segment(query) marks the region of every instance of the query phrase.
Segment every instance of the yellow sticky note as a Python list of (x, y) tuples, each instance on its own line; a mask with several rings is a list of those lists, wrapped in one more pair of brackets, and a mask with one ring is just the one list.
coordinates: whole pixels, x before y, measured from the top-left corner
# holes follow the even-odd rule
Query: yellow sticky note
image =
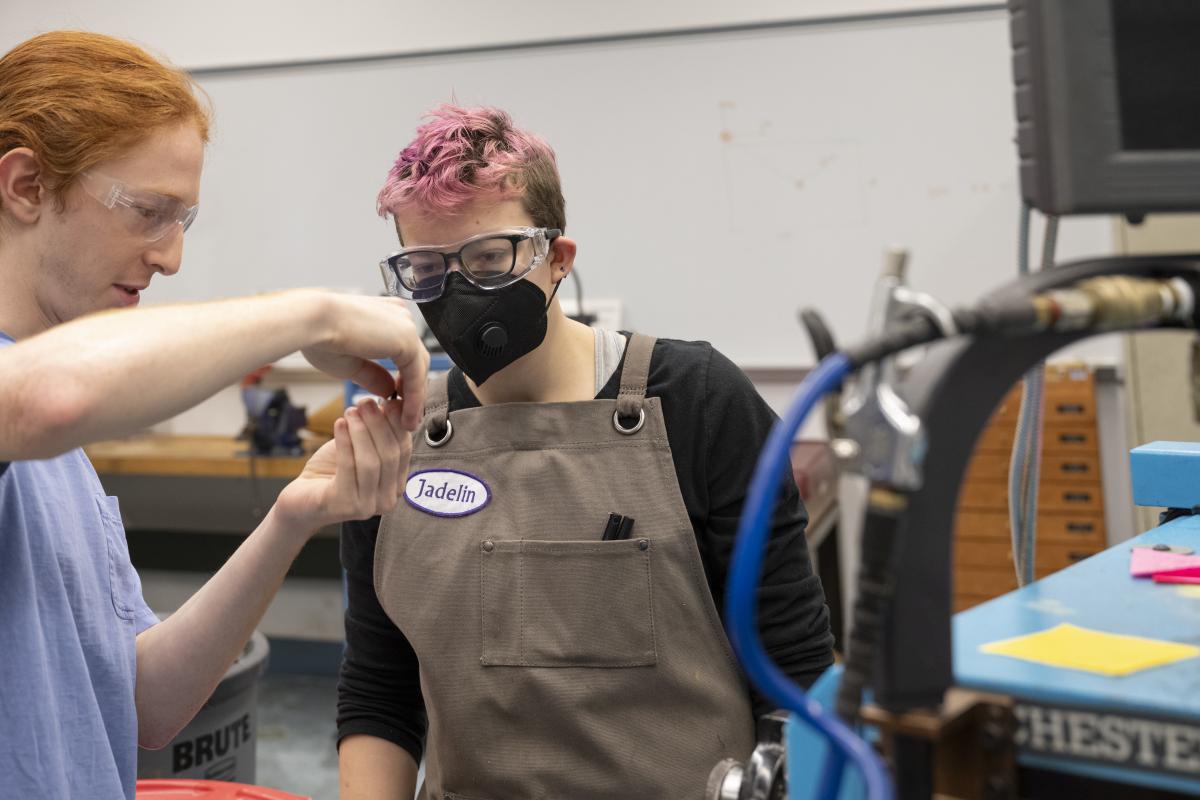
[(982, 645), (980, 649), (984, 653), (1003, 655), (1057, 667), (1080, 670), (1111, 676), (1120, 676), (1200, 655), (1200, 648), (1173, 642), (1095, 631), (1064, 623), (1053, 628), (1032, 634)]
[(1183, 597), (1194, 599), (1200, 599), (1200, 585), (1183, 585), (1175, 587), (1176, 594)]

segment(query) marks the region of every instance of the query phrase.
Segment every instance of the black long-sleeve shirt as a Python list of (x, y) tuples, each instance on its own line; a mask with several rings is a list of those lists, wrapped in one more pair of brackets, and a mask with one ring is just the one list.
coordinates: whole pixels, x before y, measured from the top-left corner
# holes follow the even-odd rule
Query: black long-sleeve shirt
[[(742, 506), (758, 455), (776, 418), (744, 373), (707, 343), (658, 339), (652, 355), (646, 395), (660, 397), (677, 479), (716, 606), (724, 614), (725, 581)], [(346, 647), (338, 685), (338, 739), (362, 733), (389, 740), (406, 749), (418, 763), (422, 755), (427, 722), (420, 684), (418, 658), (407, 640), (382, 609), (373, 586), (374, 553), (380, 519), (345, 523), (341, 538), (341, 559), (347, 575)], [(758, 597), (760, 630), (766, 649), (786, 673), (807, 688), (833, 660), (828, 612), (819, 579), (813, 574), (804, 533), (808, 518), (789, 470), (782, 479)], [(448, 387), (451, 411), (480, 406), (458, 368), (451, 371)], [(619, 388), (619, 368), (596, 398), (616, 399)], [(750, 692), (755, 715), (772, 710), (764, 699)]]

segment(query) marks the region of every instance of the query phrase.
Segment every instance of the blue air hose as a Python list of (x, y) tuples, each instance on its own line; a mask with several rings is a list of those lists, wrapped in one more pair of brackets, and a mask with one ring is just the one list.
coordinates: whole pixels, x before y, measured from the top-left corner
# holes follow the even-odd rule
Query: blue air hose
[(808, 414), (824, 395), (837, 388), (852, 369), (850, 360), (840, 352), (825, 357), (804, 379), (784, 417), (774, 425), (757, 463), (745, 503), (732, 556), (726, 594), (726, 615), (731, 644), (750, 680), (776, 705), (794, 713), (828, 740), (831, 750), (820, 781), (820, 800), (836, 800), (846, 757), (861, 771), (869, 800), (892, 800), (893, 788), (884, 767), (872, 748), (834, 715), (809, 698), (772, 660), (760, 639), (757, 624), (757, 592), (771, 522), (782, 476), (790, 461), (790, 452), (795, 434)]

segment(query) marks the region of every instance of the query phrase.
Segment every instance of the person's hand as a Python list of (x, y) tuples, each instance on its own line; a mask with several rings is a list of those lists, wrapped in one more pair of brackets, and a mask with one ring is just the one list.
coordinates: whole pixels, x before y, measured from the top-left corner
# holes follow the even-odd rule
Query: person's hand
[(273, 511), (291, 529), (310, 535), (320, 527), (348, 520), (365, 519), (392, 511), (404, 491), (412, 445), (411, 436), (401, 422), (401, 404), (393, 399), (381, 407), (377, 401), (365, 398), (334, 423), (334, 439), (321, 447), (308, 461), (301, 475), (282, 489)]
[[(302, 354), (314, 367), (336, 378), (348, 379), (379, 396), (388, 397), (395, 391), (402, 401), (401, 425), (405, 430), (414, 430), (419, 426), (423, 413), (429, 355), (420, 338), (407, 306), (401, 299), (330, 294), (328, 298), (329, 328), (331, 332), (327, 340), (304, 349)], [(388, 371), (371, 359), (390, 358), (398, 367), (399, 375), (395, 380)]]

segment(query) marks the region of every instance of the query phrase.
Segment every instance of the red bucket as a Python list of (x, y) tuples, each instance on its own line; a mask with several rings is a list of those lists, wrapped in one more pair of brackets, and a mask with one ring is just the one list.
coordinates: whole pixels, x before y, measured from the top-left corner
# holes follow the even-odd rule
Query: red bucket
[(136, 800), (312, 800), (311, 798), (267, 788), (219, 781), (180, 779), (143, 779), (136, 782)]

